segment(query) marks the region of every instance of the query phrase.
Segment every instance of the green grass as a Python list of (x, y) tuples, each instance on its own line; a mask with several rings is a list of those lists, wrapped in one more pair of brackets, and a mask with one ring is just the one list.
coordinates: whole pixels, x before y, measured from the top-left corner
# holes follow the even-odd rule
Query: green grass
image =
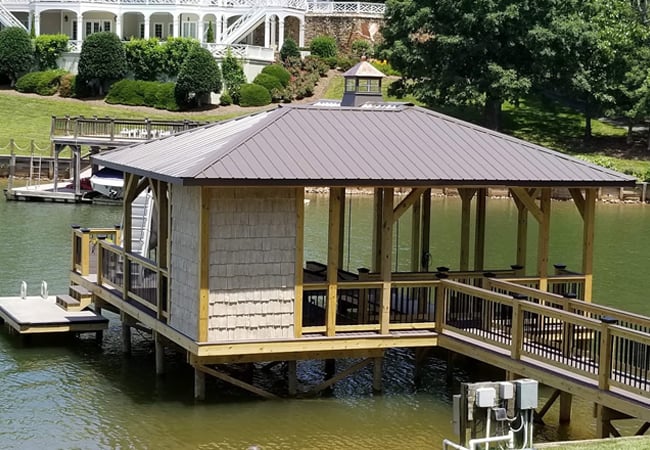
[(9, 154), (9, 140), (14, 139), (17, 149), (16, 154), (28, 154), (30, 143), (33, 140), (38, 149), (48, 149), (45, 153), (49, 153), (49, 136), (52, 116), (80, 116), (90, 117), (94, 116), (103, 117), (109, 116), (123, 118), (142, 119), (146, 117), (153, 119), (178, 120), (189, 119), (201, 121), (212, 121), (221, 120), (232, 117), (238, 114), (221, 115), (173, 114), (156, 113), (146, 114), (130, 111), (122, 107), (107, 105), (97, 106), (80, 100), (76, 101), (63, 101), (59, 99), (45, 97), (38, 98), (8, 94), (0, 92), (0, 154)]
[(562, 450), (580, 450), (584, 449), (595, 450), (633, 450), (650, 448), (650, 437), (632, 437), (630, 438), (625, 438), (583, 441), (541, 444), (541, 443), (535, 444), (535, 448), (543, 449)]

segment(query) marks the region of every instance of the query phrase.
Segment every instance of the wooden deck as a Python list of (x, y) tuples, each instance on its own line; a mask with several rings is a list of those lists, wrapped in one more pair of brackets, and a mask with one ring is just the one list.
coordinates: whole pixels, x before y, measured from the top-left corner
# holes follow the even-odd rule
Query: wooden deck
[(79, 196), (75, 194), (75, 190), (71, 188), (59, 187), (55, 192), (53, 183), (48, 184), (44, 184), (21, 187), (17, 187), (5, 190), (5, 196), (8, 200), (25, 201), (44, 201), (64, 203), (75, 203), (84, 201), (91, 202), (90, 198), (85, 201), (83, 195)]
[(20, 334), (79, 332), (91, 332), (105, 330), (108, 326), (108, 320), (91, 310), (75, 311), (67, 311), (56, 305), (56, 296), (50, 296), (44, 298), (37, 296), (24, 298), (16, 297), (6, 297), (0, 298), (0, 317), (7, 325)]

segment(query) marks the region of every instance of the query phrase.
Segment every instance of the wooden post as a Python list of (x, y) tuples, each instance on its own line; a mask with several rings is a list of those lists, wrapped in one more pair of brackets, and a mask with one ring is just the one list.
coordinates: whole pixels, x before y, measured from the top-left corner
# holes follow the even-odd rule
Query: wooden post
[(600, 404), (596, 404), (596, 438), (609, 438), (611, 434), (611, 420), (610, 409), (605, 406)]
[(9, 148), (10, 146), (10, 159), (9, 172), (9, 176), (7, 188), (10, 192), (13, 187), (13, 182), (15, 174), (16, 164), (15, 143), (13, 139), (10, 139)]
[(81, 195), (80, 179), (81, 167), (81, 146), (73, 146), (73, 153), (72, 157), (74, 160), (74, 169), (73, 174), (75, 193), (76, 198), (79, 198)]
[(598, 388), (603, 391), (608, 391), (610, 386), (610, 378), (612, 366), (613, 341), (608, 322), (602, 322), (600, 332), (598, 363)]
[(551, 198), (551, 188), (544, 188), (541, 190), (540, 207), (542, 213), (541, 220), (539, 224), (538, 237), (537, 273), (539, 278), (539, 289), (543, 291), (547, 291), (548, 283), (549, 244), (550, 232)]
[(346, 205), (345, 207), (346, 191), (344, 187), (340, 192), (339, 211), (338, 216), (339, 214), (339, 241), (338, 260), (337, 264), (339, 269), (341, 269), (344, 267), (345, 249), (345, 229)]
[(422, 210), (421, 206), (422, 202), (422, 198), (420, 198), (414, 202), (412, 206), (411, 233), (411, 271), (418, 272), (421, 266), (421, 254), (422, 256), (421, 240)]
[(475, 189), (467, 188), (457, 188), (462, 201), (461, 208), (461, 229), (460, 242), (461, 246), (460, 253), (460, 270), (465, 271), (469, 270), (469, 257), (470, 235), (471, 203), (476, 191)]
[(485, 247), (486, 214), (487, 189), (485, 188), (480, 188), (477, 192), (476, 214), (475, 241), (474, 270), (479, 271), (484, 269)]
[(89, 275), (90, 271), (90, 229), (86, 228), (82, 228), (81, 230), (81, 259), (80, 263), (81, 267), (80, 271), (82, 276)]
[(209, 268), (210, 264), (209, 257), (209, 238), (210, 192), (208, 187), (201, 187), (201, 202), (199, 226), (199, 295), (198, 302), (199, 306), (198, 311), (198, 342), (204, 342), (208, 340), (209, 315)]
[(421, 201), (422, 205), (421, 248), (421, 271), (428, 272), (431, 257), (430, 252), (430, 239), (431, 217), (431, 189), (429, 188), (423, 193)]
[(164, 347), (162, 338), (157, 331), (154, 331), (153, 334), (155, 350), (155, 359), (156, 375), (161, 375), (165, 373), (164, 360)]
[(62, 149), (62, 145), (56, 144), (54, 146), (54, 155), (53, 180), (54, 186), (53, 188), (54, 192), (57, 192), (58, 185), (59, 171), (59, 160), (58, 162), (59, 155)]
[(121, 228), (121, 224), (117, 224), (114, 226), (115, 230), (115, 234), (114, 241), (115, 245), (122, 245), (121, 240), (121, 233), (122, 235)]
[(521, 202), (517, 196), (513, 196), (513, 199), (518, 210), (517, 229), (516, 265), (523, 268), (518, 271), (517, 275), (522, 277), (525, 273), (525, 270), (527, 254), (527, 242), (528, 220), (528, 211), (525, 205)]
[(383, 194), (382, 215), (381, 238), (380, 254), (381, 258), (380, 270), (382, 285), (380, 303), (380, 334), (389, 334), (390, 318), (391, 294), (391, 281), (392, 277), (391, 266), (392, 262), (393, 214), (393, 188), (383, 188)]
[[(373, 224), (373, 235), (372, 248), (371, 263), (372, 261), (371, 270), (373, 272), (377, 272), (380, 270), (381, 262), (381, 254), (380, 256), (382, 229), (382, 220), (383, 196), (384, 194), (383, 189), (378, 188), (374, 189), (373, 206), (374, 219)], [(392, 203), (391, 208), (392, 210)]]
[(196, 367), (194, 369), (194, 398), (197, 400), (205, 400), (206, 392), (206, 388), (205, 373)]
[(297, 393), (297, 360), (291, 360), (287, 361), (288, 383), (288, 392), (291, 397), (295, 397)]
[(344, 192), (344, 188), (330, 188), (329, 197), (328, 245), (327, 279), (328, 287), (328, 293), (326, 309), (326, 336), (334, 336), (336, 333), (336, 320), (337, 302), (339, 258), (340, 244), (341, 237), (340, 235), (341, 209), (340, 205)]
[(559, 420), (560, 424), (565, 424), (570, 422), (571, 417), (572, 399), (572, 395), (565, 392), (561, 392), (560, 397), (560, 405)]
[(296, 188), (296, 200), (295, 204), (296, 212), (296, 246), (295, 265), (294, 318), (294, 336), (299, 339), (302, 335), (303, 306), (304, 260), (304, 188)]
[(131, 328), (128, 321), (128, 316), (123, 312), (120, 313), (121, 319), (121, 329), (122, 349), (122, 353), (130, 355), (132, 350), (131, 333)]
[(586, 189), (585, 196), (583, 222), (583, 244), (582, 267), (582, 271), (585, 277), (584, 300), (590, 302), (592, 298), (593, 268), (593, 245), (594, 239), (595, 217), (596, 189)]
[(373, 360), (373, 393), (380, 393), (383, 388), (382, 383), (383, 361), (383, 357), (375, 357)]

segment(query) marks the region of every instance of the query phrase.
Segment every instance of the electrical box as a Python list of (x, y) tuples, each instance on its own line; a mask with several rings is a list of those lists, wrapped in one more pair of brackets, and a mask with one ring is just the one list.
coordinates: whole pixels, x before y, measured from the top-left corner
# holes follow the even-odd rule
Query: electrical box
[(482, 408), (490, 408), (496, 405), (496, 390), (492, 387), (484, 387), (476, 389), (476, 405)]
[(536, 380), (528, 379), (515, 380), (516, 392), (515, 405), (518, 410), (528, 410), (537, 408), (538, 404), (538, 383)]
[(510, 382), (499, 382), (499, 397), (503, 400), (509, 400), (514, 398), (514, 385)]

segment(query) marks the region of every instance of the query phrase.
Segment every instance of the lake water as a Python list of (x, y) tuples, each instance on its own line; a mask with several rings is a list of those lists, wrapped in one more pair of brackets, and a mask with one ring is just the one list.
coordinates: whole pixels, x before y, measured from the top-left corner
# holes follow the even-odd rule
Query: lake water
[[(449, 387), (445, 382), (445, 362), (433, 356), (427, 359), (422, 384), (416, 387), (413, 383), (413, 354), (405, 349), (388, 352), (384, 372), (384, 394), (371, 394), (371, 370), (364, 370), (336, 385), (332, 395), (313, 399), (266, 401), (212, 380), (208, 384), (208, 401), (196, 403), (192, 400), (193, 372), (176, 354), (166, 354), (167, 375), (156, 378), (152, 342), (134, 332), (133, 354), (129, 358), (121, 354), (119, 321), (112, 314), (109, 328), (99, 349), (91, 339), (72, 341), (38, 339), (26, 346), (2, 329), (0, 333), (0, 449), (111, 449), (245, 449), (254, 443), (265, 449), (440, 449), (442, 438), (452, 438), (450, 397), (459, 389), (457, 383)], [(40, 280), (47, 279), (52, 293), (66, 291), (70, 261), (71, 223), (86, 226), (111, 226), (120, 221), (120, 208), (57, 204), (8, 202), (0, 199), (0, 295), (17, 295), (21, 279), (28, 282), (30, 295), (38, 293)], [(594, 293), (594, 301), (650, 315), (650, 303), (645, 300), (650, 287), (647, 268), (650, 252), (648, 229), (650, 207), (639, 205), (597, 205)], [(488, 237), (486, 267), (504, 267), (514, 263), (513, 238), (516, 227), (516, 208), (507, 200), (488, 200)], [(581, 233), (581, 222), (573, 203), (553, 201), (551, 260), (579, 270)], [(459, 227), (459, 199), (433, 199), (432, 265), (459, 266), (455, 243)], [(358, 195), (347, 202), (354, 224), (349, 234), (352, 251), (343, 258), (351, 269), (369, 265), (371, 199)], [(574, 402), (573, 422), (567, 427), (558, 427), (555, 409), (547, 415), (548, 425), (535, 431), (539, 439), (585, 438), (594, 436), (590, 403)], [(305, 258), (324, 261), (327, 215), (327, 197), (313, 196), (306, 210), (306, 241), (312, 245)], [(318, 383), (324, 370), (319, 362), (299, 363), (299, 380)], [(401, 260), (398, 268), (407, 269), (408, 213), (400, 223), (400, 238), (395, 240)], [(281, 373), (255, 371), (255, 382), (268, 387), (282, 382)], [(471, 369), (457, 369), (455, 374), (460, 381), (476, 378)], [(531, 225), (531, 265), (535, 250), (535, 230)], [(550, 393), (542, 390), (542, 398)]]

